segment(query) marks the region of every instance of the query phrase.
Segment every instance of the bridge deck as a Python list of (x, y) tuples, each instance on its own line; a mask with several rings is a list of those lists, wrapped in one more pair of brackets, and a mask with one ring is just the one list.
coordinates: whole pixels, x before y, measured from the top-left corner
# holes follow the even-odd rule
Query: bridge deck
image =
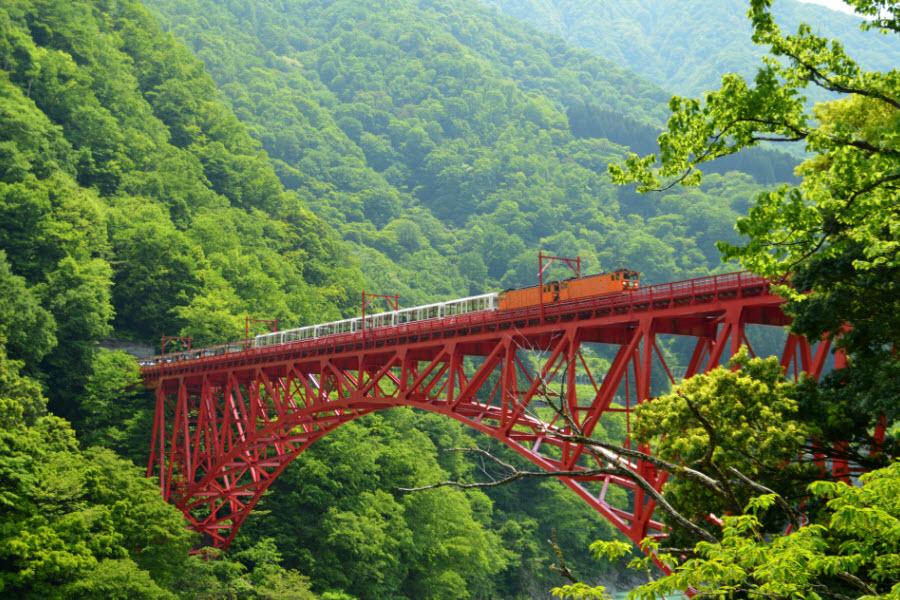
[[(484, 311), (346, 334), (339, 334), (253, 349), (245, 342), (164, 355), (154, 358), (155, 364), (143, 366), (142, 371), (146, 384), (152, 387), (161, 379), (199, 375), (245, 367), (258, 367), (290, 360), (339, 355), (344, 353), (414, 344), (436, 339), (475, 339), (481, 334), (513, 329), (518, 333), (539, 333), (542, 325), (550, 325), (557, 330), (561, 322), (595, 321), (598, 326), (634, 323), (644, 314), (653, 313), (657, 318), (669, 309), (676, 308), (687, 309), (678, 312), (701, 315), (707, 307), (711, 313), (721, 311), (721, 300), (751, 296), (771, 296), (773, 309), (782, 302), (781, 298), (771, 294), (769, 280), (744, 272), (731, 273), (643, 287), (638, 290), (544, 306), (542, 319), (540, 306), (504, 311)], [(788, 320), (777, 310), (763, 311), (745, 321), (776, 325), (786, 324)], [(683, 333), (696, 335), (696, 331)], [(202, 355), (217, 352), (211, 356)]]
[[(607, 417), (621, 444), (630, 447), (630, 423), (634, 407), (652, 398), (654, 389), (718, 366), (744, 344), (752, 349), (745, 325), (786, 325), (789, 321), (767, 279), (741, 272), (644, 287), (633, 291), (556, 304), (504, 311), (485, 311), (257, 348), (245, 341), (158, 357), (142, 368), (145, 384), (155, 389), (156, 406), (147, 474), (158, 475), (163, 496), (175, 502), (197, 530), (209, 536), (214, 544), (226, 548), (266, 490), (286, 466), (315, 442), (344, 423), (377, 410), (405, 406), (443, 414), (501, 442), (541, 469), (565, 473), (558, 478), (634, 542), (665, 531), (654, 517), (655, 501), (636, 481), (660, 490), (667, 477), (650, 462), (600, 453), (568, 438), (573, 431), (590, 437)], [(781, 356), (783, 368), (819, 376), (829, 351), (828, 341), (813, 348), (807, 340), (788, 334)], [(694, 351), (671, 369), (657, 335), (683, 335)], [(592, 363), (581, 353), (586, 344), (605, 344), (609, 360)]]

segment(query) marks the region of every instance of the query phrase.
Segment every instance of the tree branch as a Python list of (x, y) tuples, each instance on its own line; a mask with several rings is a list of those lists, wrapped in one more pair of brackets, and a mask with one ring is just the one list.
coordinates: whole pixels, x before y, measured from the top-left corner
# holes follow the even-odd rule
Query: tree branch
[(890, 148), (876, 146), (864, 140), (855, 140), (836, 138), (829, 136), (836, 143), (853, 147), (870, 152), (874, 154), (883, 154), (893, 156), (900, 156), (900, 151)]
[(888, 96), (876, 91), (844, 85), (829, 78), (816, 67), (808, 63), (795, 54), (786, 50), (782, 49), (784, 53), (810, 72), (812, 82), (819, 86), (830, 91), (852, 94), (874, 98), (885, 102), (897, 109), (900, 109), (900, 102)]
[[(691, 479), (707, 487), (716, 493), (721, 495), (725, 493), (717, 480), (698, 470), (667, 461), (640, 451), (601, 441), (582, 435), (571, 435), (559, 434), (552, 437), (565, 441), (570, 441), (596, 447), (602, 448), (623, 456), (645, 461), (674, 475), (680, 475), (686, 478)], [(602, 457), (609, 462), (609, 457)]]
[[(648, 191), (653, 192), (663, 192), (668, 190), (681, 183), (695, 170), (695, 166), (690, 166), (685, 169), (683, 173), (666, 185), (648, 190)], [(698, 162), (696, 159), (694, 162)]]
[[(637, 484), (647, 495), (651, 497), (659, 508), (671, 516), (674, 522), (697, 537), (712, 543), (717, 543), (717, 539), (709, 532), (692, 522), (677, 511), (646, 479), (626, 468), (617, 466), (590, 469), (549, 471), (525, 471), (512, 468), (509, 475), (491, 482), (475, 482), (467, 483), (456, 481), (444, 481), (422, 486), (407, 488), (402, 487), (397, 489), (402, 492), (413, 492), (422, 491), (444, 487), (454, 487), (462, 489), (475, 489), (495, 487), (507, 484), (525, 478), (558, 478), (562, 477), (579, 478), (607, 475), (613, 475), (628, 478)], [(475, 451), (493, 458), (498, 464), (506, 464), (485, 450), (479, 449)]]
[(745, 475), (736, 468), (732, 466), (727, 469), (735, 475), (750, 488), (764, 494), (770, 494), (774, 496), (776, 502), (779, 506), (787, 515), (794, 529), (800, 528), (800, 516), (781, 495), (764, 485), (754, 481)]
[(733, 511), (739, 514), (741, 507), (727, 479), (712, 459), (715, 449), (718, 444), (718, 437), (711, 423), (705, 418), (688, 398), (679, 390), (678, 394), (686, 403), (690, 411), (698, 421), (706, 432), (709, 439), (709, 443), (705, 455), (699, 462), (705, 465), (717, 474), (724, 493), (723, 495), (726, 501), (730, 504)]
[(862, 188), (854, 192), (848, 199), (843, 208), (846, 208), (850, 207), (858, 197), (875, 190), (882, 185), (894, 181), (900, 180), (900, 172), (898, 172), (874, 181)]
[(873, 595), (877, 595), (877, 590), (871, 587), (858, 577), (848, 572), (843, 572), (836, 574), (839, 578), (859, 589), (867, 594)]
[(797, 136), (788, 138), (784, 137), (753, 136), (751, 136), (751, 141), (756, 142), (795, 142), (804, 140), (807, 136)]
[(567, 565), (561, 548), (558, 543), (556, 530), (554, 528), (551, 532), (551, 539), (548, 540), (558, 560), (558, 565), (551, 565), (549, 568), (570, 581), (576, 584), (581, 582), (571, 571)]
[[(694, 165), (705, 162), (714, 154), (713, 147), (738, 121), (734, 121), (723, 127), (717, 134), (709, 138), (707, 148), (702, 153), (694, 158), (686, 169), (676, 178), (665, 186), (648, 190), (654, 192), (661, 192), (666, 191), (684, 181), (695, 169)], [(713, 159), (733, 153), (734, 150), (731, 152), (724, 153), (713, 157)]]

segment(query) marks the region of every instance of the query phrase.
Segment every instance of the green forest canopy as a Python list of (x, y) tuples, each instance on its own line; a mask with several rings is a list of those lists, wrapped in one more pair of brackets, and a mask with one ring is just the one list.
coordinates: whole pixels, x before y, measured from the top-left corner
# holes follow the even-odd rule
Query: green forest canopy
[[(731, 71), (748, 78), (754, 74), (767, 48), (753, 44), (751, 25), (745, 16), (748, 3), (744, 0), (618, 0), (614, 2), (599, 2), (592, 0), (483, 0), (485, 4), (519, 19), (540, 31), (556, 35), (573, 45), (586, 49), (632, 70), (670, 92), (688, 96), (697, 96), (706, 91), (718, 88), (722, 75)], [(839, 39), (850, 54), (865, 68), (884, 71), (895, 67), (900, 59), (900, 43), (895, 37), (866, 34), (859, 29), (860, 17), (796, 0), (776, 0), (774, 13), (776, 18), (787, 30), (793, 31), (801, 22), (810, 24), (816, 33), (826, 38)], [(813, 91), (816, 100), (826, 96)]]
[[(699, 189), (671, 189), (651, 202), (610, 182), (605, 169), (629, 150), (650, 151), (666, 116), (666, 92), (604, 59), (542, 36), (469, 0), (445, 2), (195, 2), (112, 0), (13, 0), (0, 7), (0, 377), (0, 410), (5, 421), (1, 470), (7, 472), (0, 511), (1, 594), (95, 597), (312, 597), (526, 597), (557, 582), (549, 539), (554, 538), (574, 568), (590, 573), (582, 552), (592, 538), (613, 538), (612, 528), (555, 482), (534, 482), (495, 491), (397, 495), (396, 487), (475, 475), (472, 461), (438, 454), (438, 448), (472, 445), (476, 440), (454, 423), (401, 410), (370, 417), (325, 439), (284, 473), (224, 560), (203, 561), (184, 554), (192, 539), (135, 468), (114, 454), (143, 463), (151, 409), (131, 357), (99, 347), (108, 337), (154, 342), (162, 332), (192, 335), (198, 345), (240, 338), (245, 314), (297, 325), (355, 314), (360, 288), (399, 293), (404, 305), (533, 282), (537, 249), (584, 257), (589, 271), (626, 266), (643, 271), (646, 281), (663, 281), (734, 268), (720, 263), (715, 241), (738, 241), (731, 227), (765, 183), (788, 178), (793, 160), (765, 153), (731, 166), (741, 171), (710, 175)], [(132, 500), (159, 528), (148, 533), (126, 517)]]

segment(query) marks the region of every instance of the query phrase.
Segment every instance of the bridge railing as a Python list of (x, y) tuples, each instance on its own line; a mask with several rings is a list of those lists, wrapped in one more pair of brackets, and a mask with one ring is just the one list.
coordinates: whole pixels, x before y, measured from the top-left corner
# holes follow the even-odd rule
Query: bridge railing
[[(544, 307), (545, 316), (555, 316), (561, 313), (575, 312), (586, 310), (614, 309), (651, 305), (655, 302), (675, 300), (682, 298), (716, 297), (720, 294), (753, 287), (768, 288), (769, 282), (765, 278), (746, 272), (734, 272), (718, 275), (641, 287), (634, 291), (566, 302)], [(451, 327), (477, 327), (504, 321), (529, 320), (540, 316), (540, 307), (536, 306), (504, 311), (483, 311), (452, 316), (439, 319), (431, 319), (372, 329), (365, 332), (367, 343), (375, 343), (380, 340), (398, 336), (414, 336), (432, 332), (436, 329)], [(209, 359), (224, 355), (245, 352), (266, 354), (277, 349), (344, 345), (361, 339), (362, 332), (329, 335), (312, 339), (287, 342), (283, 344), (254, 347), (251, 339), (159, 355), (139, 362), (142, 367), (149, 368), (178, 362)]]

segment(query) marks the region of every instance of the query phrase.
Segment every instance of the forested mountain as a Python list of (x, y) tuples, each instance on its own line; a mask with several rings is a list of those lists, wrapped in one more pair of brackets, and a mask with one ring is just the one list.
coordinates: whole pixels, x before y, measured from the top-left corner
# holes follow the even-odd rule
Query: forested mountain
[(531, 283), (537, 247), (585, 257), (591, 271), (630, 264), (654, 281), (700, 274), (718, 262), (712, 240), (732, 237), (731, 222), (755, 189), (750, 177), (710, 178), (705, 189), (662, 195), (653, 203), (609, 184), (605, 164), (624, 153), (623, 143), (646, 149), (652, 146), (665, 114), (663, 91), (601, 59), (530, 31), (512, 20), (494, 15), (474, 1), (430, 2), (232, 2), (152, 0), (145, 3), (202, 59), (233, 107), (274, 160), (284, 184), (302, 196), (355, 247), (370, 286), (399, 293), (405, 303)]
[[(717, 88), (722, 74), (729, 72), (752, 76), (765, 49), (752, 43), (750, 24), (746, 17), (748, 6), (744, 0), (555, 0), (482, 0), (486, 4), (527, 23), (540, 31), (551, 33), (578, 47), (585, 48), (621, 66), (631, 69), (670, 92), (693, 97), (704, 91)], [(792, 31), (801, 22), (808, 23), (818, 35), (841, 40), (849, 54), (869, 69), (886, 70), (900, 64), (900, 42), (893, 36), (866, 35), (859, 30), (860, 18), (822, 7), (793, 0), (776, 0), (775, 13), (779, 21)]]
[[(544, 540), (556, 535), (565, 551), (579, 554), (593, 535), (611, 536), (611, 527), (555, 484), (534, 485), (527, 503), (513, 495), (495, 503), (482, 494), (455, 492), (398, 497), (396, 487), (464, 475), (473, 468), (467, 460), (438, 459), (436, 446), (473, 444), (458, 424), (427, 421), (403, 411), (351, 426), (296, 464), (274, 497), (297, 522), (268, 525), (263, 510), (227, 559), (207, 563), (186, 554), (193, 541), (180, 519), (136, 469), (109, 451), (144, 463), (152, 404), (141, 388), (134, 358), (99, 348), (108, 336), (152, 342), (160, 333), (183, 333), (201, 344), (239, 338), (245, 314), (278, 318), (284, 323), (313, 322), (355, 312), (362, 272), (413, 281), (435, 297), (463, 293), (468, 284), (453, 264), (456, 222), (435, 219), (405, 185), (395, 185), (338, 125), (328, 91), (317, 83), (306, 97), (283, 89), (296, 108), (270, 129), (283, 145), (273, 159), (262, 147), (273, 142), (245, 105), (229, 102), (190, 51), (165, 33), (138, 2), (19, 1), (0, 7), (0, 423), (0, 475), (4, 483), (0, 516), (0, 593), (20, 597), (198, 597), (312, 597), (296, 567), (315, 577), (314, 589), (352, 592), (356, 597), (464, 597), (513, 596), (549, 586), (552, 552)], [(290, 154), (291, 143), (304, 144), (315, 136), (321, 153)], [(428, 123), (422, 121), (403, 147), (410, 158)], [(261, 88), (253, 99), (278, 101), (277, 90)], [(524, 102), (529, 96), (509, 83), (507, 93)], [(240, 93), (246, 85), (237, 80), (221, 89)], [(477, 271), (470, 279), (482, 287), (492, 283)], [(393, 255), (408, 260), (406, 269), (394, 267)], [(333, 230), (345, 222), (347, 244)], [(368, 236), (383, 236), (383, 252)], [(323, 463), (330, 452), (343, 459)], [(533, 76), (534, 89), (548, 84)]]
[[(275, 0), (10, 0), (0, 5), (0, 484), (0, 595), (13, 597), (144, 598), (531, 598), (559, 582), (551, 539), (575, 571), (603, 575), (583, 551), (592, 539), (615, 537), (611, 526), (554, 481), (531, 481), (487, 493), (446, 489), (403, 495), (397, 488), (475, 477), (477, 463), (437, 449), (488, 443), (446, 419), (400, 410), (366, 417), (327, 436), (286, 470), (246, 524), (227, 557), (212, 561), (186, 555), (197, 542), (130, 461), (144, 465), (152, 402), (142, 388), (134, 357), (100, 348), (109, 337), (153, 344), (162, 333), (192, 336), (196, 346), (241, 338), (245, 316), (275, 318), (288, 327), (356, 314), (360, 288), (399, 294), (403, 305), (534, 283), (537, 249), (582, 256), (590, 273), (623, 265), (642, 271), (645, 282), (671, 280), (735, 267), (721, 264), (715, 241), (736, 239), (732, 226), (764, 184), (792, 178), (793, 159), (764, 150), (714, 167), (700, 188), (672, 188), (649, 199), (611, 183), (606, 166), (631, 151), (652, 152), (667, 114), (667, 90), (634, 74), (616, 53), (598, 54), (541, 34), (475, 0)], [(624, 430), (625, 422), (614, 418), (603, 426)]]
[(193, 542), (176, 510), (163, 504), (154, 485), (108, 449), (79, 450), (97, 443), (143, 461), (149, 405), (138, 383), (136, 361), (123, 353), (101, 350), (97, 343), (111, 335), (151, 341), (162, 333), (191, 332), (202, 343), (240, 335), (243, 312), (278, 314), (292, 320), (339, 314), (355, 301), (361, 278), (333, 232), (294, 193), (285, 191), (262, 149), (224, 102), (202, 65), (136, 2), (49, 2), (22, 0), (0, 4), (0, 424), (0, 563), (0, 596), (62, 598), (172, 598), (172, 590), (243, 586), (274, 594), (282, 584), (298, 597), (309, 596), (303, 578), (279, 567), (277, 554), (255, 546), (255, 558), (244, 563), (225, 561), (217, 573), (186, 553)]
[[(53, 285), (75, 291), (89, 283), (91, 294), (57, 310), (71, 322), (72, 310), (81, 309), (91, 315), (77, 330), (55, 332), (62, 350), (69, 342), (94, 340), (109, 332), (109, 316), (115, 315), (117, 329), (145, 338), (178, 331), (200, 312), (237, 314), (249, 309), (296, 320), (335, 311), (352, 293), (355, 277), (332, 235), (295, 194), (285, 191), (260, 147), (221, 99), (214, 83), (187, 50), (163, 34), (143, 8), (127, 3), (15, 3), (3, 9), (2, 76), (4, 171), (0, 204), (6, 260), (28, 286)], [(216, 333), (238, 334), (239, 328), (230, 327)]]

